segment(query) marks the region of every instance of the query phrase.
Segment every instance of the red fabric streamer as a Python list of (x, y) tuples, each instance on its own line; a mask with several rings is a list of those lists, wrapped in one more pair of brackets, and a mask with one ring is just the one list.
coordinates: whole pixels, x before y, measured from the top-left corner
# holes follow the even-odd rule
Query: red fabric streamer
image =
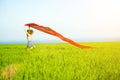
[(24, 25), (27, 26), (34, 28), (38, 30), (46, 33), (57, 37), (64, 41), (65, 41), (77, 47), (84, 49), (87, 48), (85, 49), (91, 48), (93, 47), (82, 45), (81, 45), (73, 41), (72, 40), (65, 37), (59, 33), (48, 27), (44, 27), (44, 26), (33, 23), (29, 23)]

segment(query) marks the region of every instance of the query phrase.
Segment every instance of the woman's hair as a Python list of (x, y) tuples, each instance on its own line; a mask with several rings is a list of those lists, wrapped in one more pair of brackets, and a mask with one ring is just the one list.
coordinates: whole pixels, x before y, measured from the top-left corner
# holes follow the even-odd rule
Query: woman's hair
[(27, 30), (27, 31), (31, 36), (33, 34), (33, 30)]

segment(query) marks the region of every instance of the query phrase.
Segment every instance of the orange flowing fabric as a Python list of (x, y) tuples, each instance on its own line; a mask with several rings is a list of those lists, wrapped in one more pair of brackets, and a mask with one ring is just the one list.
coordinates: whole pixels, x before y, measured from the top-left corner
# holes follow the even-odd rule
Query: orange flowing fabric
[(33, 23), (29, 23), (24, 25), (27, 26), (34, 28), (38, 30), (46, 33), (57, 37), (64, 41), (65, 41), (79, 48), (85, 49), (86, 47), (86, 49), (91, 48), (93, 47), (82, 45), (81, 45), (77, 43), (72, 40), (65, 37), (59, 33), (48, 27), (44, 27), (44, 26)]

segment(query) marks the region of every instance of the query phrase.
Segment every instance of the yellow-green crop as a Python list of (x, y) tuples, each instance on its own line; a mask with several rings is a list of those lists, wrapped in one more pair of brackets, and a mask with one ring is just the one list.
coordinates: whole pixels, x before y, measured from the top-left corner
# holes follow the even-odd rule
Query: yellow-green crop
[(8, 79), (15, 80), (120, 80), (120, 42), (93, 42), (89, 43), (83, 43), (81, 44), (89, 45), (95, 47), (94, 49), (80, 49), (73, 46), (69, 44), (64, 43), (44, 44), (37, 44), (35, 48), (31, 50), (27, 49), (25, 44), (11, 44), (7, 45), (7, 44), (2, 45), (1, 43), (0, 48), (0, 80), (10, 80)]

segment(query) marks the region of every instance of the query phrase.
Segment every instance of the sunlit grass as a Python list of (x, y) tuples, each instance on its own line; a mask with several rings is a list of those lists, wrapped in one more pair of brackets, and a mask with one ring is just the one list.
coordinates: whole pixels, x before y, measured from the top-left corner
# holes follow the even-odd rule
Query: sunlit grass
[[(27, 49), (25, 44), (18, 44), (0, 45), (0, 80), (8, 79), (19, 80), (120, 80), (120, 42), (91, 42), (87, 43), (80, 43), (82, 44), (92, 46), (96, 48), (90, 49), (80, 49), (69, 44), (64, 43), (44, 44), (36, 44), (34, 49), (31, 50)], [(6, 68), (7, 68), (12, 65), (14, 65), (13, 68), (10, 67), (9, 74), (7, 73)], [(14, 73), (14, 75), (8, 78), (9, 75), (12, 75), (13, 71)], [(3, 72), (4, 74), (6, 76), (3, 76)]]

